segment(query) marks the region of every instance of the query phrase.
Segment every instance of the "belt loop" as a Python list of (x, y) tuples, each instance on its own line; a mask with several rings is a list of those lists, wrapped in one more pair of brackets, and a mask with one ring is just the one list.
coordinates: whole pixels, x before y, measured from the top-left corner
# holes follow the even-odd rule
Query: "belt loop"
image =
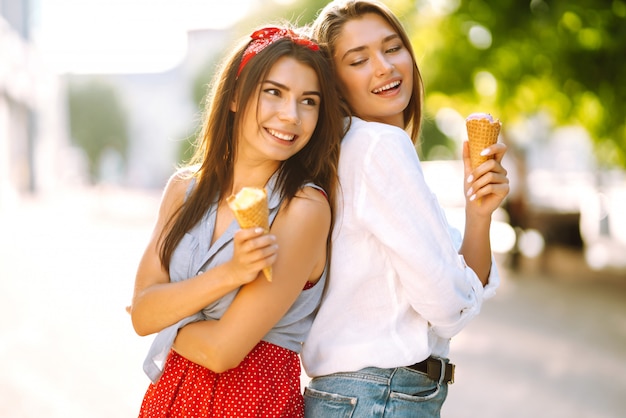
[(443, 359), (438, 357), (437, 359), (440, 361), (441, 367), (441, 372), (439, 380), (438, 385), (440, 385), (445, 381), (446, 375), (445, 370), (446, 372), (446, 364), (444, 360)]

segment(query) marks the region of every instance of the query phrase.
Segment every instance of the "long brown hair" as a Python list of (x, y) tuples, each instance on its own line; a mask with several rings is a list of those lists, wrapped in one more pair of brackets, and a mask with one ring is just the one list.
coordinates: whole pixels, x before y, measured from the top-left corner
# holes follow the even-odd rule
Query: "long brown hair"
[(410, 131), (410, 135), (414, 144), (417, 142), (421, 128), (424, 90), (422, 78), (418, 67), (410, 40), (400, 21), (386, 5), (373, 0), (335, 0), (324, 7), (313, 24), (313, 37), (329, 48), (332, 58), (336, 53), (336, 43), (341, 34), (344, 25), (351, 20), (361, 18), (364, 14), (373, 13), (378, 15), (385, 19), (399, 36), (411, 55), (414, 66), (413, 73), (413, 91), (408, 105), (404, 111), (404, 118), (405, 128)]
[(210, 91), (206, 101), (202, 129), (197, 139), (196, 151), (189, 165), (197, 167), (192, 174), (197, 183), (182, 205), (169, 220), (160, 237), (160, 256), (162, 265), (167, 271), (174, 250), (184, 235), (199, 222), (211, 205), (226, 197), (233, 180), (233, 167), (237, 150), (236, 141), (237, 130), (248, 112), (231, 112), (231, 102), (245, 104), (252, 100), (259, 100), (259, 86), (266, 77), (274, 64), (281, 57), (291, 57), (313, 69), (317, 75), (321, 94), (320, 109), (316, 127), (311, 138), (304, 148), (281, 164), (278, 173), (277, 189), (288, 203), (308, 180), (320, 186), (327, 192), (331, 209), (334, 209), (340, 141), (345, 131), (338, 96), (327, 49), (323, 47), (316, 51), (287, 37), (273, 42), (251, 58), (237, 77), (237, 75), (244, 51), (250, 42), (249, 38), (241, 43), (223, 62), (210, 85)]

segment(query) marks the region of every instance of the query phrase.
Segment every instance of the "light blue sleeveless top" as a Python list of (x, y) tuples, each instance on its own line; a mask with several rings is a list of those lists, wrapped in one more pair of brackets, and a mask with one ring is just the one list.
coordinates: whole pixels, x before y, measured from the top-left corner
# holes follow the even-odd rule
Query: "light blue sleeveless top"
[[(214, 202), (198, 224), (188, 231), (173, 252), (169, 270), (171, 283), (188, 279), (231, 259), (233, 252), (233, 235), (240, 228), (235, 220), (213, 245), (210, 245), (210, 239), (213, 235), (216, 217), (217, 202)], [(307, 336), (321, 300), (328, 268), (325, 268), (321, 278), (313, 287), (302, 291), (284, 317), (263, 337), (263, 341), (300, 353), (302, 345)], [(154, 340), (142, 367), (152, 382), (156, 382), (162, 373), (162, 366), (170, 350), (179, 329), (190, 323), (207, 319), (219, 319), (230, 305), (238, 292), (237, 288), (211, 304), (196, 314), (185, 318), (159, 332)], [(277, 173), (269, 179), (266, 189), (268, 196), (270, 226), (278, 212), (282, 199), (276, 187)], [(304, 186), (314, 187), (324, 192), (320, 187), (312, 183), (308, 183)], [(196, 182), (192, 181), (188, 193)]]

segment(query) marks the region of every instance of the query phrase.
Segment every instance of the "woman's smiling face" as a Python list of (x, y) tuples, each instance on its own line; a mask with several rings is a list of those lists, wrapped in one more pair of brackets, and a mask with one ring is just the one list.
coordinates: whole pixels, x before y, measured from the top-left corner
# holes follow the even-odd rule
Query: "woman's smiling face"
[(253, 95), (246, 109), (240, 133), (238, 151), (249, 157), (282, 161), (286, 160), (298, 152), (307, 144), (316, 128), (322, 99), (317, 74), (311, 67), (302, 63), (291, 57), (286, 56), (279, 59), (272, 67), (267, 76), (259, 85), (258, 95)]
[(400, 37), (383, 17), (374, 13), (368, 13), (345, 23), (335, 45), (333, 58), (343, 97), (347, 101), (355, 115), (365, 120), (385, 123), (405, 128), (403, 112), (410, 101), (413, 89), (413, 59)]

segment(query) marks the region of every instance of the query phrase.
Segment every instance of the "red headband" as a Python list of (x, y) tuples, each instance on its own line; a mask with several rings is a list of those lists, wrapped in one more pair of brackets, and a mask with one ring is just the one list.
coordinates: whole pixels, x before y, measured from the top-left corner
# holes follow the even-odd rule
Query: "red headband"
[(251, 34), (251, 41), (245, 51), (238, 69), (237, 78), (249, 60), (275, 41), (284, 38), (291, 39), (294, 43), (308, 47), (312, 51), (319, 51), (319, 46), (314, 42), (297, 34), (289, 29), (283, 29), (275, 27), (267, 27), (256, 31)]

